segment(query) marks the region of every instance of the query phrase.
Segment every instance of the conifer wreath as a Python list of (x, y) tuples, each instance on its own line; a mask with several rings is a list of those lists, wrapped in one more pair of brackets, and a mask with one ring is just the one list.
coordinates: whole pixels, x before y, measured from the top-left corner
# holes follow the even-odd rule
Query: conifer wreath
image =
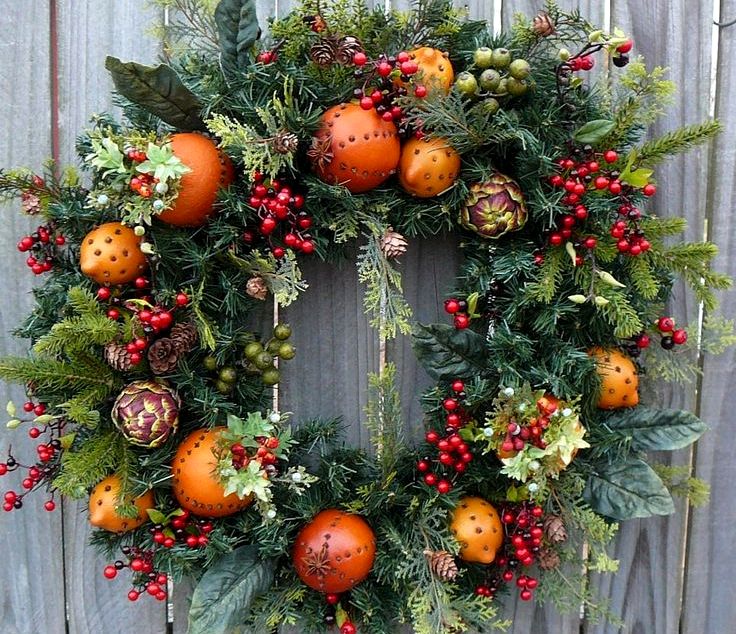
[[(189, 632), (276, 631), (277, 625), (299, 623), (300, 630), (385, 633), (406, 622), (421, 634), (485, 631), (502, 625), (495, 596), (505, 590), (598, 614), (582, 571), (615, 571), (606, 549), (620, 520), (673, 513), (672, 490), (689, 492), (696, 503), (706, 496), (702, 483), (647, 461), (646, 451), (684, 448), (705, 432), (705, 424), (689, 412), (660, 409), (640, 396), (640, 380), (686, 378), (688, 345), (714, 352), (731, 341), (732, 324), (711, 316), (703, 332), (677, 324), (664, 313), (675, 279), (683, 279), (710, 316), (730, 279), (710, 269), (714, 244), (680, 242), (684, 220), (652, 216), (646, 201), (657, 193), (653, 168), (674, 154), (709, 140), (719, 129), (715, 121), (687, 127), (653, 140), (645, 134), (674, 89), (661, 70), (647, 71), (625, 34), (605, 32), (550, 2), (532, 21), (519, 16), (511, 31), (494, 36), (484, 22), (469, 20), (447, 0), (419, 0), (410, 12), (368, 10), (360, 0), (306, 1), (300, 9), (270, 24), (263, 41), (252, 0), (225, 0), (173, 3), (191, 19), (165, 31), (167, 62), (155, 67), (107, 58), (125, 119), (97, 115), (77, 143), (82, 170), (1, 171), (0, 192), (21, 198), (25, 213), (39, 217), (39, 228), (17, 244), (38, 277), (35, 308), (15, 334), (32, 342), (30, 356), (0, 360), (0, 377), (26, 385), (28, 402), (8, 405), (9, 425), (39, 440), (37, 459), (9, 454), (0, 471), (22, 476), (21, 488), (5, 492), (4, 510), (21, 509), (31, 491), (46, 490), (49, 512), (59, 495), (88, 500), (94, 543), (111, 556), (106, 578), (130, 572), (129, 600), (166, 599), (168, 581), (197, 576)], [(404, 441), (393, 365), (374, 378), (368, 416), (375, 452), (343, 445), (339, 420), (295, 421), (269, 407), (279, 365), (298, 354), (285, 323), (264, 334), (253, 332), (248, 317), (269, 296), (285, 307), (307, 289), (298, 262), (307, 257), (335, 259), (357, 238), (359, 275), (366, 288), (365, 304), (383, 338), (412, 330), (395, 260), (408, 248), (406, 238), (457, 233), (464, 258), (454, 295), (446, 300), (447, 323), (413, 325), (413, 348), (437, 386), (425, 393), (426, 442), (416, 447)]]

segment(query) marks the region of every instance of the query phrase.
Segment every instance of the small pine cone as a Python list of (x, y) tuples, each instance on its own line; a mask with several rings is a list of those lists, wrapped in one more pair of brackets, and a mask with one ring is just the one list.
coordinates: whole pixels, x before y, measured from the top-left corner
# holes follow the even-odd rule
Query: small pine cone
[(194, 346), (198, 339), (197, 328), (191, 323), (186, 322), (180, 323), (173, 326), (170, 332), (169, 337), (173, 343), (179, 357), (190, 351)]
[(126, 345), (119, 343), (112, 342), (107, 344), (104, 349), (104, 357), (106, 362), (115, 370), (123, 372), (131, 371), (133, 365), (130, 360), (130, 356), (127, 350)]
[(427, 560), (430, 568), (433, 574), (439, 579), (443, 581), (453, 581), (457, 576), (458, 572), (458, 568), (453, 555), (445, 550), (438, 551), (434, 551), (427, 549), (423, 552)]
[(352, 36), (346, 36), (339, 39), (337, 43), (336, 54), (335, 56), (338, 63), (343, 65), (347, 65), (352, 63), (356, 53), (363, 52), (363, 49), (362, 45), (358, 39)]
[(280, 131), (273, 139), (272, 144), (274, 151), (280, 154), (288, 154), (293, 153), (297, 150), (299, 141), (298, 136), (292, 132), (284, 131)]
[(29, 191), (21, 193), (21, 205), (24, 212), (29, 215), (37, 215), (42, 210), (41, 202), (39, 197)]
[(327, 24), (324, 18), (321, 15), (318, 14), (314, 15), (310, 15), (303, 18), (305, 22), (309, 25), (312, 31), (316, 33), (321, 33), (327, 29)]
[(565, 542), (568, 537), (567, 530), (562, 519), (558, 516), (554, 515), (549, 515), (544, 522), (544, 528), (545, 534), (550, 543), (557, 544)]
[(547, 12), (541, 11), (533, 20), (532, 28), (536, 34), (542, 37), (547, 37), (555, 33), (555, 26), (550, 15)]
[(175, 343), (169, 337), (164, 337), (155, 341), (150, 347), (148, 351), (148, 359), (150, 366), (152, 372), (157, 375), (167, 374), (175, 369), (179, 358)]
[(555, 550), (543, 548), (537, 553), (537, 561), (539, 566), (544, 570), (552, 570), (557, 568), (561, 562), (559, 554)]
[(265, 300), (268, 293), (268, 289), (264, 279), (260, 275), (249, 279), (246, 285), (246, 292), (249, 296), (259, 300)]
[(322, 38), (313, 45), (310, 50), (310, 59), (318, 65), (321, 66), (328, 66), (334, 63), (338, 54), (337, 43), (333, 38)]
[(406, 253), (408, 243), (400, 233), (394, 231), (392, 227), (389, 227), (380, 240), (380, 247), (384, 255), (388, 259), (394, 259)]

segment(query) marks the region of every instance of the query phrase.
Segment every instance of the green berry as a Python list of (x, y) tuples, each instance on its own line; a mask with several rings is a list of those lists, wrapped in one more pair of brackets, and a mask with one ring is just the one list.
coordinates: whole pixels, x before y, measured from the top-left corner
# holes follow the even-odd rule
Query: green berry
[(489, 68), (492, 64), (493, 56), (493, 50), (487, 47), (482, 47), (477, 49), (474, 53), (474, 62), (477, 67), (481, 69), (485, 69)]
[(529, 76), (531, 72), (531, 68), (529, 64), (526, 60), (522, 59), (517, 59), (510, 63), (509, 69), (509, 73), (514, 79), (521, 80), (525, 79)]
[(483, 110), (486, 114), (491, 115), (495, 115), (498, 110), (500, 109), (500, 105), (498, 101), (494, 98), (488, 98), (483, 101)]
[(215, 383), (215, 387), (217, 391), (223, 394), (229, 394), (233, 391), (234, 385), (233, 383), (229, 383), (218, 379)]
[(482, 90), (489, 92), (495, 92), (501, 80), (501, 76), (498, 71), (491, 69), (486, 69), (480, 76), (479, 82)]
[(290, 360), (294, 358), (296, 354), (296, 349), (292, 344), (288, 343), (282, 343), (278, 351), (278, 356), (285, 360)]
[(277, 384), (280, 379), (280, 375), (279, 370), (272, 366), (265, 370), (262, 376), (263, 383), (267, 386), (272, 386)]
[(267, 348), (266, 346), (266, 351), (274, 356), (279, 354), (279, 350), (283, 342), (277, 339), (274, 339), (268, 343)]
[(478, 82), (474, 75), (468, 72), (461, 72), (458, 76), (455, 82), (456, 87), (461, 94), (467, 97), (471, 97), (477, 92), (478, 86)]
[(509, 94), (513, 96), (521, 96), (525, 94), (528, 90), (529, 86), (526, 82), (516, 79), (512, 77), (508, 77), (506, 81), (506, 87)]
[(508, 94), (508, 88), (507, 86), (508, 82), (508, 78), (502, 78), (498, 85), (496, 89), (496, 94), (503, 96)]
[(219, 380), (229, 384), (234, 384), (237, 380), (237, 371), (234, 367), (230, 366), (225, 366), (220, 370), (219, 375)]
[(265, 351), (257, 356), (253, 361), (254, 365), (260, 370), (265, 370), (273, 365), (273, 355)]
[(280, 323), (275, 326), (273, 333), (275, 338), (283, 341), (288, 339), (292, 336), (292, 331), (291, 327), (287, 324)]
[(252, 361), (263, 351), (263, 345), (259, 342), (256, 341), (248, 343), (245, 347), (244, 354), (246, 358)]
[(512, 57), (510, 51), (505, 48), (497, 48), (493, 50), (492, 59), (492, 67), (499, 69), (504, 69), (508, 67), (511, 62)]
[(205, 369), (209, 371), (213, 371), (217, 369), (217, 361), (215, 357), (208, 355), (203, 360), (203, 365)]

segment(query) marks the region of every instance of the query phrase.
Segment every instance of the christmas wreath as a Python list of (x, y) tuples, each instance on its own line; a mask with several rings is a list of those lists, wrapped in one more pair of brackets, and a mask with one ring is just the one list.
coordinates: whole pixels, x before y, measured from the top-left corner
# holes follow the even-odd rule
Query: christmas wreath
[[(677, 450), (695, 441), (707, 427), (690, 412), (659, 409), (639, 393), (655, 379), (686, 380), (694, 371), (685, 352), (690, 345), (712, 353), (732, 341), (732, 323), (709, 316), (701, 329), (679, 325), (663, 312), (678, 277), (711, 316), (716, 308), (714, 292), (729, 287), (730, 279), (710, 269), (714, 244), (678, 242), (685, 221), (651, 215), (646, 203), (657, 191), (653, 168), (672, 155), (709, 140), (719, 130), (716, 121), (689, 126), (653, 139), (645, 134), (674, 89), (659, 69), (648, 71), (623, 32), (608, 33), (550, 2), (532, 21), (519, 16), (509, 33), (494, 34), (445, 0), (420, 0), (410, 12), (368, 10), (360, 0), (306, 1), (300, 9), (269, 24), (267, 41), (262, 40), (253, 0), (222, 0), (218, 3), (173, 1), (190, 19), (165, 28), (167, 62), (155, 67), (107, 58), (125, 119), (97, 115), (77, 143), (83, 174), (51, 164), (42, 176), (23, 169), (0, 171), (1, 194), (21, 197), (23, 208), (41, 224), (17, 245), (41, 283), (34, 287), (35, 309), (15, 333), (32, 341), (31, 355), (0, 360), (0, 377), (26, 385), (28, 401), (8, 406), (9, 424), (38, 440), (37, 458), (8, 454), (0, 472), (22, 475), (21, 487), (4, 493), (4, 510), (20, 509), (33, 491), (46, 490), (45, 508), (53, 512), (58, 494), (88, 501), (94, 543), (110, 555), (106, 578), (130, 574), (129, 600), (166, 599), (169, 580), (196, 576), (189, 632), (275, 631), (278, 625), (299, 623), (300, 631), (388, 632), (405, 622), (422, 634), (502, 628), (496, 595), (514, 587), (522, 600), (539, 599), (604, 617), (584, 580), (588, 571), (616, 571), (606, 549), (621, 519), (673, 513), (673, 491), (702, 502), (705, 487), (683, 472), (647, 462), (646, 451)], [(340, 420), (291, 421), (270, 404), (280, 365), (298, 353), (283, 322), (267, 333), (254, 332), (248, 318), (268, 296), (285, 307), (307, 289), (298, 262), (307, 256), (335, 260), (356, 240), (366, 308), (383, 338), (411, 332), (417, 357), (437, 385), (423, 395), (427, 437), (418, 447), (404, 440), (394, 365), (372, 377), (367, 419), (375, 450), (368, 452), (343, 444)], [(448, 323), (413, 326), (395, 260), (408, 249), (406, 238), (457, 233), (464, 260), (454, 294), (445, 301)]]

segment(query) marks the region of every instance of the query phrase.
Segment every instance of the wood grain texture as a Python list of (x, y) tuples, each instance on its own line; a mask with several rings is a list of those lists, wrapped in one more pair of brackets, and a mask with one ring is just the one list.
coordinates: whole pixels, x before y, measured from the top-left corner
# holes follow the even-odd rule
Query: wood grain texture
[[(736, 476), (736, 444), (734, 440), (732, 387), (736, 378), (736, 355), (732, 348), (722, 356), (713, 358), (706, 356), (703, 367), (704, 373), (700, 394), (699, 414), (712, 428), (697, 445), (695, 456), (696, 475), (708, 481), (713, 489), (709, 507), (694, 510), (688, 536), (687, 569), (685, 577), (684, 610), (681, 627), (682, 634), (732, 631), (736, 620), (736, 605), (733, 600), (736, 590), (733, 572), (736, 556), (733, 549), (725, 545), (730, 543), (736, 518), (733, 483)], [(736, 194), (736, 152), (733, 145), (736, 132), (736, 114), (733, 107), (736, 94), (736, 28), (721, 28), (718, 56), (716, 115), (724, 124), (724, 131), (715, 142), (711, 159), (709, 179), (709, 234), (721, 250), (714, 266), (719, 270), (736, 274), (736, 223), (733, 216), (734, 198)], [(731, 291), (723, 295), (720, 312), (732, 319), (736, 313), (736, 293)], [(721, 21), (732, 20), (736, 15), (736, 0), (724, 0), (721, 4)]]
[[(623, 524), (612, 555), (620, 559), (621, 568), (618, 574), (592, 579), (601, 596), (610, 597), (612, 610), (622, 616), (629, 631), (665, 634), (677, 631), (680, 611), (687, 513), (686, 505), (678, 500), (676, 513), (670, 517), (631, 521)], [(707, 119), (708, 113), (708, 87), (710, 83), (710, 33), (711, 7), (703, 3), (693, 3), (686, 1), (654, 0), (645, 4), (634, 1), (612, 0), (611, 24), (618, 25), (633, 36), (636, 52), (645, 56), (651, 66), (671, 67), (670, 77), (679, 85), (679, 92), (673, 105), (653, 128), (652, 134), (657, 135), (682, 125)], [(656, 174), (661, 194), (654, 199), (650, 209), (661, 216), (681, 216), (687, 218), (689, 227), (685, 237), (689, 241), (702, 239), (706, 199), (707, 150), (700, 150), (658, 167)], [(657, 385), (650, 388), (649, 400), (663, 407), (694, 409), (696, 404), (695, 385), (685, 387)], [(677, 283), (669, 310), (679, 323), (694, 323), (698, 316), (698, 305), (682, 283)], [(686, 450), (673, 454), (654, 454), (650, 459), (667, 464), (689, 464), (692, 452)], [(604, 623), (585, 630), (599, 634), (618, 630)], [(691, 91), (688, 86), (700, 86), (701, 90)]]
[[(0, 166), (5, 169), (25, 165), (38, 169), (51, 152), (51, 103), (49, 91), (50, 65), (50, 2), (40, 0), (28, 6), (18, 3), (0, 2), (0, 99)], [(40, 491), (29, 496), (23, 510), (0, 515), (0, 548), (3, 554), (3, 564), (0, 568), (0, 586), (3, 590), (0, 606), (0, 623), (5, 634), (40, 632), (61, 634), (65, 631), (64, 588), (60, 509), (51, 514), (43, 510), (44, 493)], [(0, 354), (26, 354), (27, 342), (11, 338), (10, 333), (30, 310), (32, 305), (31, 289), (32, 277), (15, 245), (19, 237), (28, 233), (34, 225), (32, 219), (18, 214), (18, 202), (0, 205), (3, 221), (0, 237), (0, 262), (5, 300), (0, 305)], [(0, 435), (0, 459), (4, 461), (10, 443), (18, 460), (27, 463), (35, 458), (35, 444), (22, 429)], [(0, 383), (0, 404), (13, 399), (18, 406), (26, 400), (22, 387)], [(20, 473), (2, 477), (2, 491), (20, 490)]]
[[(104, 66), (105, 56), (109, 54), (146, 63), (154, 62), (159, 51), (159, 44), (141, 33), (158, 16), (141, 0), (121, 0), (115, 3), (81, 2), (62, 0), (58, 4), (59, 61), (60, 139), (61, 160), (65, 163), (76, 163), (74, 144), (76, 136), (86, 125), (92, 113), (112, 110), (111, 94), (112, 83)], [(165, 604), (142, 599), (139, 604), (132, 604), (126, 600), (127, 588), (123, 578), (108, 583), (102, 575), (102, 569), (109, 561), (99, 556), (88, 546), (89, 530), (85, 505), (68, 504), (64, 516), (65, 561), (68, 595), (68, 615), (70, 631), (80, 634), (109, 634), (135, 631), (139, 634), (160, 634), (165, 631), (166, 618)]]

